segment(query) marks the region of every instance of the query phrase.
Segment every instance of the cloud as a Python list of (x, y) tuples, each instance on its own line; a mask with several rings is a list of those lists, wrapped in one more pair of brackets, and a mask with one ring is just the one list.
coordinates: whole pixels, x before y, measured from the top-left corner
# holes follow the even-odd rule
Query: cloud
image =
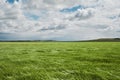
[(78, 21), (88, 19), (92, 17), (93, 15), (94, 17), (94, 10), (92, 8), (89, 8), (85, 9), (78, 9), (75, 13), (71, 14), (71, 17), (70, 15), (68, 19), (71, 20), (80, 20)]
[[(16, 39), (20, 39), (23, 38), (24, 35), (22, 35), (23, 33), (27, 36), (25, 36), (27, 39), (47, 39), (66, 40), (74, 40), (91, 39), (105, 37), (120, 37), (120, 5), (119, 0), (79, 0), (35, 0), (37, 1), (31, 0), (13, 0), (11, 4), (10, 0), (7, 2), (4, 0), (0, 0), (0, 32), (1, 32), (0, 35), (4, 35), (2, 34), (1, 33), (7, 33), (11, 34), (9, 38), (7, 35), (8, 39), (13, 36), (15, 37), (16, 36)], [(17, 35), (21, 35), (22, 36), (19, 38)], [(1, 39), (4, 37), (0, 37)], [(12, 35), (15, 34), (17, 34), (16, 35)]]

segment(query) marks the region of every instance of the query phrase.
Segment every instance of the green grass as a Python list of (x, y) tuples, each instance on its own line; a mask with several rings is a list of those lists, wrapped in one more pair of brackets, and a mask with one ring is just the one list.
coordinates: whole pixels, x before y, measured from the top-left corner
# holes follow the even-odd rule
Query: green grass
[(1, 42), (0, 45), (0, 80), (120, 80), (120, 43), (118, 42)]

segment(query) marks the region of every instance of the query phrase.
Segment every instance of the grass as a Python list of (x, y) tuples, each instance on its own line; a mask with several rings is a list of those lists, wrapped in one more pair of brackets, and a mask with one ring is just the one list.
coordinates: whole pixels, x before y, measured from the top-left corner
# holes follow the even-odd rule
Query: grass
[(0, 80), (120, 80), (120, 43), (118, 42), (1, 42), (0, 45)]

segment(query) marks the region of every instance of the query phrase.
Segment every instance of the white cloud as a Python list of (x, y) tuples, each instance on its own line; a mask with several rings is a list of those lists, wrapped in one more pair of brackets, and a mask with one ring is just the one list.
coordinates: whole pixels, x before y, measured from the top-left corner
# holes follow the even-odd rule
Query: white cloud
[(79, 9), (74, 13), (72, 14), (67, 18), (70, 20), (80, 20), (78, 21), (88, 19), (94, 16), (94, 9), (90, 8), (86, 8), (88, 9), (81, 9), (83, 10)]
[[(20, 0), (20, 2), (16, 2), (13, 4), (5, 3), (5, 0), (0, 0), (0, 32), (3, 33), (9, 33), (20, 34), (24, 33), (29, 36), (28, 34), (32, 33), (31, 37), (28, 38), (41, 39), (46, 39), (73, 40), (89, 39), (105, 37), (120, 37), (120, 4), (119, 0), (79, 0), (34, 0)], [(84, 9), (79, 9), (74, 12), (70, 12), (66, 13), (59, 11), (66, 8), (70, 8), (80, 5), (81, 5), (85, 7)], [(39, 17), (39, 19), (36, 18)]]

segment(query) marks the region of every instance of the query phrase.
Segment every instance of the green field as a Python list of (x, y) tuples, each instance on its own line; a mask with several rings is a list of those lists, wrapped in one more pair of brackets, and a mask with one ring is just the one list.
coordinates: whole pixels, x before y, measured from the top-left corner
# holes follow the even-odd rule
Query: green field
[(1, 42), (0, 45), (0, 80), (120, 80), (120, 42)]

